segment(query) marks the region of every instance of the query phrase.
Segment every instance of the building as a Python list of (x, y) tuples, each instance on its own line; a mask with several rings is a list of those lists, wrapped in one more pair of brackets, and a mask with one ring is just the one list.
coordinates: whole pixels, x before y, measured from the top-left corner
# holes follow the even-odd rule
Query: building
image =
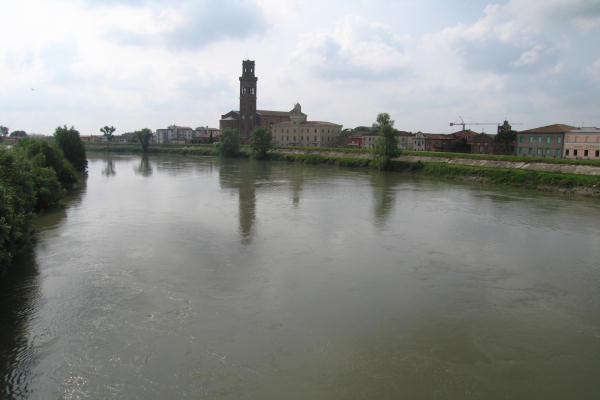
[(425, 151), (425, 134), (419, 131), (415, 135), (414, 133), (413, 142), (413, 146), (412, 150), (417, 151)]
[(413, 150), (413, 142), (414, 134), (404, 131), (400, 131), (396, 132), (396, 137), (398, 142), (397, 145), (399, 150)]
[(334, 147), (339, 145), (338, 140), (341, 135), (342, 125), (329, 122), (317, 121), (308, 121), (306, 114), (302, 113), (300, 104), (298, 102), (289, 113), (290, 120), (278, 123), (272, 125), (272, 138), (273, 144), (282, 146), (289, 145), (325, 147)]
[(576, 159), (585, 159), (600, 160), (600, 128), (592, 127), (583, 127), (579, 129), (576, 129), (565, 132), (564, 147), (563, 158)]
[(434, 152), (449, 152), (453, 151), (453, 147), (456, 140), (455, 136), (440, 134), (425, 134), (425, 151)]
[(215, 128), (210, 128), (207, 126), (205, 127), (198, 127), (194, 129), (192, 140), (192, 143), (212, 143), (219, 140), (220, 133), (219, 129)]
[(271, 131), (272, 126), (281, 122), (290, 121), (290, 116), (291, 112), (283, 111), (257, 110), (257, 78), (255, 75), (255, 62), (250, 60), (244, 60), (242, 64), (242, 76), (239, 77), (240, 83), (239, 111), (233, 110), (221, 116), (219, 128), (221, 133), (228, 129), (240, 131), (240, 141), (245, 142), (249, 141), (250, 133), (255, 127), (261, 126), (265, 127)]
[(494, 154), (495, 144), (494, 135), (486, 134), (482, 133), (471, 138), (471, 153), (476, 154)]
[(576, 129), (576, 127), (562, 124), (555, 124), (523, 131), (517, 133), (517, 155), (526, 156), (561, 158), (563, 154), (564, 140), (565, 133)]
[(362, 136), (364, 132), (358, 132), (356, 133), (351, 135), (348, 139), (348, 147), (353, 148), (362, 148), (363, 144), (363, 136)]
[(155, 138), (157, 143), (172, 143), (183, 144), (187, 143), (191, 141), (194, 135), (194, 130), (189, 127), (172, 125), (165, 129), (157, 129), (156, 131)]

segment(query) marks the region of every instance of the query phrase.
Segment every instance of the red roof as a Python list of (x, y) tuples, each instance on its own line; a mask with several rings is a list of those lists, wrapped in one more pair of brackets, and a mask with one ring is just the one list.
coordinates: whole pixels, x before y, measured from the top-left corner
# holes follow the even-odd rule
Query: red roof
[(428, 140), (455, 140), (455, 138), (451, 136), (442, 134), (425, 134), (425, 139)]
[(545, 126), (532, 129), (521, 131), (518, 133), (564, 133), (573, 130), (578, 129), (578, 128), (571, 126), (563, 124), (554, 124), (552, 125)]

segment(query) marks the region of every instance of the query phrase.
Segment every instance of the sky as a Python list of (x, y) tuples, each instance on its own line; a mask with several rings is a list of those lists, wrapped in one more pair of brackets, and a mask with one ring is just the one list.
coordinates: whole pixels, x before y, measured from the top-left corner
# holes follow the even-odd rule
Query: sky
[[(372, 124), (380, 112), (388, 112), (400, 130), (447, 133), (459, 130), (448, 123), (459, 121), (496, 124), (508, 119), (517, 131), (560, 122), (576, 126), (600, 126), (600, 0), (473, 0), (451, 1), (415, 0), (314, 0), (68, 0), (0, 0), (0, 125), (30, 133), (51, 134), (58, 125), (74, 126), (82, 135), (99, 134), (101, 126), (114, 125), (118, 134), (147, 127), (153, 130), (171, 125), (218, 127), (220, 115), (239, 108), (239, 79), (243, 59), (256, 60), (258, 109), (291, 110), (298, 101), (309, 120), (336, 122), (347, 128)], [(495, 125), (472, 125), (473, 131), (495, 132)]]

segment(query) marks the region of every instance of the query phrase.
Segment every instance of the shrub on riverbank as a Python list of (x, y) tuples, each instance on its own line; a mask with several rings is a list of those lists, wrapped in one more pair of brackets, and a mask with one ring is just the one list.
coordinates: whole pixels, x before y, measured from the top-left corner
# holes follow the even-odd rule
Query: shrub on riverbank
[(45, 141), (32, 139), (23, 139), (11, 149), (0, 149), (0, 262), (1, 270), (10, 264), (16, 253), (30, 243), (32, 230), (31, 223), (34, 212), (57, 206), (65, 194), (67, 188), (72, 188), (79, 179), (74, 167), (65, 158), (61, 150)]

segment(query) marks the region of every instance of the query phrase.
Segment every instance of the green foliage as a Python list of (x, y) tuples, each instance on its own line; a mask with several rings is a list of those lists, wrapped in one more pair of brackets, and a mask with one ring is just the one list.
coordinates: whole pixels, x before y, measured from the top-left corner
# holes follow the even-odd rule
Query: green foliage
[(30, 243), (32, 232), (31, 224), (33, 212), (56, 206), (65, 194), (65, 187), (72, 187), (78, 178), (74, 168), (64, 157), (62, 151), (45, 141), (32, 139), (24, 139), (11, 149), (0, 149), (0, 266), (8, 266), (16, 254)]
[(251, 149), (251, 153), (253, 157), (258, 159), (262, 159), (266, 157), (267, 153), (272, 147), (272, 136), (268, 129), (264, 127), (256, 127), (251, 133), (250, 145)]
[(498, 133), (494, 138), (494, 141), (501, 152), (507, 153), (510, 149), (510, 145), (516, 143), (517, 133), (516, 131), (508, 129), (500, 129)]
[(74, 166), (77, 171), (84, 172), (87, 167), (87, 162), (85, 148), (82, 141), (81, 141), (79, 132), (72, 127), (68, 129), (66, 125), (62, 127), (57, 127), (54, 134), (54, 138), (57, 145), (63, 152), (67, 160)]
[(380, 113), (377, 117), (377, 122), (372, 125), (377, 128), (379, 132), (379, 137), (376, 141), (373, 148), (373, 157), (375, 165), (380, 169), (387, 170), (391, 168), (391, 160), (400, 154), (396, 135), (393, 126), (394, 122), (390, 117), (388, 113)]
[(220, 137), (220, 141), (217, 146), (217, 149), (220, 155), (224, 157), (235, 157), (239, 156), (240, 152), (240, 143), (239, 132), (235, 130), (225, 130)]
[(17, 130), (10, 133), (10, 137), (25, 137), (27, 136), (26, 132), (21, 130)]
[(77, 173), (72, 165), (64, 156), (62, 152), (55, 144), (51, 144), (46, 141), (33, 139), (24, 139), (19, 142), (18, 147), (22, 148), (25, 153), (27, 158), (32, 160), (36, 166), (43, 168), (47, 167), (53, 169), (62, 186), (68, 189), (73, 187), (78, 181)]
[(143, 129), (139, 131), (135, 131), (135, 134), (139, 141), (142, 147), (142, 152), (146, 153), (147, 152), (152, 138), (152, 134), (151, 130), (147, 128), (143, 128)]
[(111, 142), (114, 136), (113, 133), (115, 132), (116, 128), (113, 127), (115, 126), (105, 126), (102, 128), (100, 128), (100, 130), (107, 139), (109, 143), (110, 142)]
[(8, 131), (9, 131), (8, 127), (0, 125), (0, 135), (2, 136), (6, 136), (8, 135)]

